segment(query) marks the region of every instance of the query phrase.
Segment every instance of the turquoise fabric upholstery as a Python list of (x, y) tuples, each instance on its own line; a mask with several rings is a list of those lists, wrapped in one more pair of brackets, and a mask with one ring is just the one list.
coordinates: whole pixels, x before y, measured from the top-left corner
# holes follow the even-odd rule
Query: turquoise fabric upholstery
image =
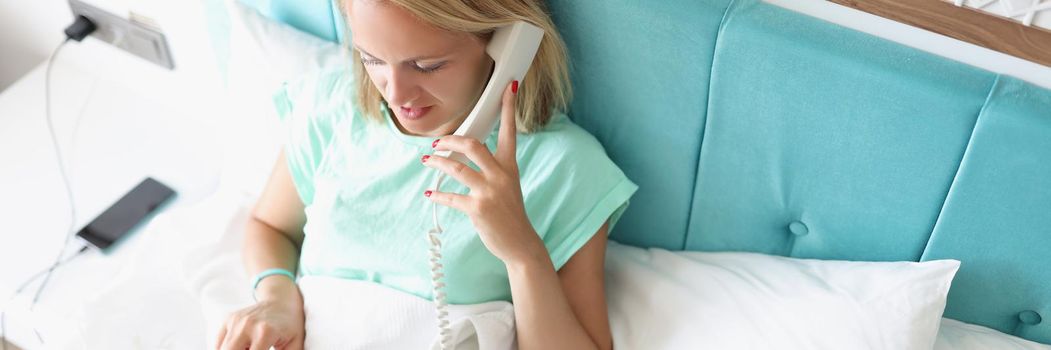
[(328, 0), (237, 0), (242, 3), (252, 7), (265, 16), (290, 25), (303, 31), (329, 41), (342, 42), (344, 23), (334, 1)]
[(682, 250), (689, 227), (692, 195), (707, 110), (712, 59), (721, 20), (727, 7), (727, 1), (634, 1), (611, 6), (607, 1), (551, 1), (552, 14), (569, 45), (575, 96), (570, 117), (601, 140), (610, 156), (641, 188), (632, 198), (632, 202), (611, 236), (621, 243)]
[[(918, 260), (929, 237), (973, 127), (996, 75), (841, 27), (835, 26), (774, 6), (737, 2), (725, 19), (716, 49), (707, 114), (685, 250), (744, 250), (806, 258), (865, 260)], [(789, 227), (793, 222), (807, 232), (794, 232)]]
[(962, 264), (950, 290), (945, 316), (963, 320), (978, 320), (999, 330), (1044, 343), (1051, 343), (1051, 246), (1051, 91), (1037, 88), (1010, 77), (1001, 76), (991, 90), (988, 101), (979, 116), (959, 171), (956, 175), (922, 260), (949, 258), (961, 260)]
[[(945, 316), (1051, 345), (1051, 226), (1051, 91), (754, 0), (680, 0), (658, 1), (549, 0), (550, 10), (569, 47), (576, 95), (569, 115), (598, 138), (639, 189), (611, 237), (621, 243), (678, 250), (747, 251), (807, 258), (883, 261), (914, 261), (949, 258), (963, 262), (949, 294)], [(296, 1), (291, 13), (306, 13), (307, 17), (270, 16), (310, 21), (303, 29), (330, 40), (339, 40), (338, 17), (328, 0)]]
[(954, 258), (962, 261), (944, 316), (982, 325), (1039, 342), (1051, 343), (1051, 288), (1051, 194), (1051, 91), (754, 0), (637, 2), (611, 6), (605, 1), (551, 0), (552, 12), (571, 50), (577, 94), (570, 115), (597, 137), (640, 188), (612, 237), (622, 243), (689, 250), (748, 251), (808, 258), (879, 261)]

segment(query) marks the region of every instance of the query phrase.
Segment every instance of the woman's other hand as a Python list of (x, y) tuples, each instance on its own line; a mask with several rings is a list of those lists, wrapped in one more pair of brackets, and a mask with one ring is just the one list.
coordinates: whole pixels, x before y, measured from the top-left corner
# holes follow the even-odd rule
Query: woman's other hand
[(268, 350), (272, 347), (278, 350), (302, 350), (305, 338), (305, 318), (302, 297), (295, 283), (286, 278), (273, 277), (262, 280), (256, 290), (257, 303), (249, 307), (236, 311), (229, 316), (218, 336), (216, 349), (225, 350)]

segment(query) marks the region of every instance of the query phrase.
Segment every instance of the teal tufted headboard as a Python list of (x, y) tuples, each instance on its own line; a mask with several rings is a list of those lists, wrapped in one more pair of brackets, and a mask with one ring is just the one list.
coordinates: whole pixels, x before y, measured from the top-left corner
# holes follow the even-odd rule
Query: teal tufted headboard
[[(678, 250), (749, 251), (806, 258), (884, 261), (954, 258), (963, 263), (950, 291), (944, 316), (982, 325), (1042, 343), (1051, 343), (1051, 290), (1051, 91), (754, 0), (693, 0), (651, 1), (549, 0), (550, 9), (570, 49), (576, 93), (570, 117), (597, 136), (611, 156), (640, 187), (611, 237), (621, 243)], [(332, 8), (328, 0), (284, 2), (317, 9)], [(336, 41), (339, 28), (302, 28)], [(319, 11), (314, 24), (334, 19), (332, 12)]]
[(754, 0), (714, 0), (623, 3), (615, 7), (601, 1), (552, 1), (552, 12), (571, 50), (577, 94), (571, 113), (575, 121), (592, 131), (640, 188), (612, 237), (623, 243), (672, 249), (752, 251), (805, 258), (864, 260), (922, 260), (953, 258), (963, 262), (951, 289), (945, 316), (1051, 344), (1051, 301), (1051, 119), (1051, 91)]

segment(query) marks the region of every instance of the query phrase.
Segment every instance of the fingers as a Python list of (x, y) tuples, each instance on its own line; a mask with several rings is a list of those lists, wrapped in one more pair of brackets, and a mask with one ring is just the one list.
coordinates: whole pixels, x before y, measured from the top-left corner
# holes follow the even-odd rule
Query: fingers
[(249, 347), (251, 340), (247, 335), (241, 332), (237, 332), (236, 330), (232, 332), (228, 332), (227, 337), (224, 341), (220, 349), (225, 350), (243, 350)]
[(244, 328), (239, 316), (236, 314), (231, 316), (230, 316), (225, 325), (224, 330), (225, 335), (221, 340), (219, 344), (219, 349), (224, 350), (243, 350), (249, 346), (250, 339), (241, 332)]
[(228, 328), (225, 324), (220, 331), (218, 335), (218, 339), (216, 340), (215, 347), (216, 350), (219, 350), (223, 344), (227, 333)]
[(304, 350), (304, 337), (298, 336), (292, 339), (292, 340), (279, 350)]
[(496, 157), (498, 162), (508, 168), (517, 168), (517, 163), (515, 155), (517, 141), (516, 136), (515, 102), (519, 85), (519, 81), (515, 80), (505, 89), (502, 96), (501, 125), (499, 130)]
[[(495, 155), (490, 153), (488, 149), (481, 141), (468, 137), (453, 135), (449, 135), (436, 140), (434, 144), (434, 150), (447, 150), (461, 153), (477, 165), (483, 173), (490, 173), (497, 169), (517, 170), (516, 147), (516, 135), (515, 100), (519, 83), (517, 80), (511, 82), (502, 94), (501, 124), (498, 136), (497, 149)], [(453, 173), (445, 172), (456, 178), (469, 187), (472, 187), (468, 183), (471, 179), (462, 179)], [(451, 169), (461, 172), (472, 169), (457, 166)], [(445, 162), (435, 162), (434, 165), (441, 165)]]
[(479, 186), (484, 184), (485, 180), (483, 174), (478, 172), (461, 162), (437, 155), (424, 155), (421, 159), (424, 165), (428, 167), (437, 169), (454, 178), (472, 190), (478, 190)]
[(488, 173), (496, 169), (499, 165), (496, 161), (493, 155), (485, 144), (480, 141), (470, 137), (455, 135), (447, 135), (435, 141), (434, 146), (435, 151), (447, 150), (464, 154), (468, 159), (478, 165), (482, 172)]
[(264, 323), (258, 322), (251, 322), (250, 317), (240, 313), (235, 313), (228, 318), (218, 336), (218, 341), (216, 344), (216, 349), (227, 350), (268, 350), (278, 342), (280, 334)]
[(467, 195), (462, 195), (453, 193), (437, 192), (428, 190), (425, 194), (430, 200), (439, 204), (451, 207), (469, 215), (475, 213), (475, 209), (472, 203), (473, 203)]
[[(516, 153), (516, 139), (515, 98), (519, 84), (517, 80), (510, 83), (504, 91), (502, 97), (501, 123), (496, 154), (490, 154), (487, 147), (479, 141), (469, 137), (450, 135), (435, 141), (434, 148), (438, 150), (447, 150), (461, 153), (478, 165), (482, 172), (477, 172), (460, 162), (436, 155), (425, 156), (424, 165), (438, 169), (455, 178), (474, 192), (483, 189), (488, 173), (491, 177), (496, 169), (500, 171), (494, 174), (510, 174), (517, 178), (518, 172)], [(466, 195), (429, 190), (424, 193), (431, 201), (456, 209), (468, 215), (477, 212), (476, 202)]]
[(256, 327), (251, 345), (250, 350), (270, 350), (272, 346), (274, 346), (278, 339), (278, 334), (264, 327)]

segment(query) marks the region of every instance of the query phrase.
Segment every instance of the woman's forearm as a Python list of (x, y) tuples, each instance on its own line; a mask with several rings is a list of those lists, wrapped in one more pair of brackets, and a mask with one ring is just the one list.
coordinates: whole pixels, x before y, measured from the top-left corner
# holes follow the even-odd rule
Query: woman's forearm
[[(273, 268), (283, 268), (296, 273), (300, 252), (297, 245), (283, 233), (259, 220), (250, 217), (246, 225), (242, 253), (243, 262), (249, 277), (253, 277), (262, 271)], [(270, 276), (262, 280), (254, 292), (257, 300), (264, 300), (268, 298), (288, 296), (288, 292), (296, 290), (296, 285), (292, 280), (283, 276)]]
[(537, 252), (516, 262), (506, 263), (512, 294), (515, 313), (518, 347), (523, 350), (540, 349), (596, 349), (597, 347), (575, 315), (562, 289), (558, 275), (543, 245), (538, 242), (539, 247), (531, 250)]

